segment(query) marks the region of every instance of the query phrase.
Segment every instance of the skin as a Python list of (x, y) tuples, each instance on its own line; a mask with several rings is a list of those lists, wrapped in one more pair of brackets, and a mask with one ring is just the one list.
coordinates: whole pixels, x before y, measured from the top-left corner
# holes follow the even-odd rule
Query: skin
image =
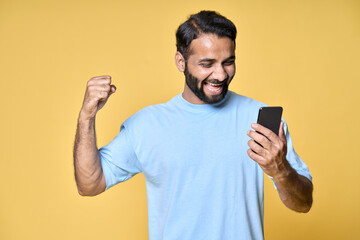
[[(79, 194), (85, 196), (94, 196), (104, 191), (106, 187), (105, 177), (102, 171), (98, 149), (96, 145), (95, 122), (96, 114), (105, 104), (110, 96), (116, 91), (116, 87), (111, 84), (111, 76), (100, 76), (91, 78), (88, 82), (82, 108), (79, 115), (74, 147), (74, 155), (75, 177)], [(258, 163), (265, 173), (273, 178), (278, 190), (280, 198), (287, 207), (298, 212), (308, 212), (312, 204), (312, 193), (313, 187), (311, 181), (305, 177), (298, 174), (290, 165), (286, 159), (286, 150), (287, 152), (286, 140), (283, 128), (283, 122), (280, 126), (279, 137), (270, 130), (260, 125), (254, 123), (251, 127), (256, 131), (249, 130), (247, 134), (252, 139), (248, 141), (249, 148), (247, 152), (250, 158)], [(180, 51), (175, 54), (175, 61), (179, 71), (184, 72), (186, 67), (197, 87), (202, 90), (207, 100), (219, 101), (219, 93), (215, 93), (207, 88), (205, 84), (212, 83), (220, 83), (229, 85), (235, 73), (235, 49), (234, 44), (231, 39), (224, 37), (218, 37), (212, 34), (204, 34), (192, 41), (190, 48), (190, 54), (186, 62)], [(184, 99), (193, 104), (205, 104), (206, 102), (198, 97), (185, 82), (183, 94)], [(262, 133), (262, 135), (254, 131)]]
[(95, 118), (97, 113), (105, 104), (110, 96), (116, 91), (116, 87), (111, 84), (111, 76), (98, 76), (90, 79), (87, 83), (87, 85), (82, 108), (79, 115), (73, 155), (74, 155), (74, 159), (75, 177), (79, 194), (83, 196), (93, 196), (105, 191), (106, 184), (100, 161), (99, 152), (96, 144), (95, 123)]

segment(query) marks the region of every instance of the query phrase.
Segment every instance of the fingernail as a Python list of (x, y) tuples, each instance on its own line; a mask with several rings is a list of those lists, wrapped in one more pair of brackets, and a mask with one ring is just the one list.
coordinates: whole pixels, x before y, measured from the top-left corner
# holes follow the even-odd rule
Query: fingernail
[(253, 123), (251, 125), (252, 128), (256, 128), (257, 126), (257, 124)]
[(248, 130), (247, 133), (248, 136), (250, 134), (250, 130)]

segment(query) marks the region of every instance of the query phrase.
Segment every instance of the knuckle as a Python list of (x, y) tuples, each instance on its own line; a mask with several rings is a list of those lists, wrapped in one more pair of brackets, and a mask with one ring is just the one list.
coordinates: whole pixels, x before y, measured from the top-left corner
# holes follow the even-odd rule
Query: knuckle
[(249, 150), (247, 151), (249, 156), (252, 158), (254, 157), (254, 153), (251, 149), (247, 149)]
[(268, 134), (271, 139), (274, 138), (278, 137), (275, 133), (270, 130), (269, 129)]
[(257, 151), (255, 152), (259, 153), (261, 152), (261, 148), (258, 144), (254, 144), (252, 148), (255, 150), (253, 151)]
[(96, 93), (96, 89), (95, 86), (90, 86), (87, 88), (87, 92), (91, 95), (94, 95), (92, 94)]

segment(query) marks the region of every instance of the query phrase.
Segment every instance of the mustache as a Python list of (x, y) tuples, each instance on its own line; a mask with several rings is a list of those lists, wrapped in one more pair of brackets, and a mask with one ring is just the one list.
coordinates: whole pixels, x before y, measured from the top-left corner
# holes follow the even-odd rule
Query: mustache
[(203, 80), (202, 83), (206, 83), (205, 82), (213, 84), (222, 84), (227, 83), (227, 82), (230, 78), (228, 74), (225, 79), (221, 81), (220, 81), (216, 79), (211, 79)]

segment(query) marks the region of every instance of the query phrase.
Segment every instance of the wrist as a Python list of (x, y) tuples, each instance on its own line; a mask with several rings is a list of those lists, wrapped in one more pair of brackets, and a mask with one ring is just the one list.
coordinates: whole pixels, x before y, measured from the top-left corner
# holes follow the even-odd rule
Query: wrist
[(91, 116), (82, 111), (81, 111), (79, 115), (78, 122), (78, 124), (79, 128), (84, 129), (94, 129), (95, 125), (95, 116)]
[(79, 122), (86, 122), (90, 123), (95, 121), (95, 116), (97, 115), (92, 115), (88, 114), (83, 110), (81, 110), (79, 114)]
[(273, 177), (274, 181), (277, 182), (288, 181), (288, 180), (296, 175), (296, 172), (291, 166), (286, 159), (282, 169), (274, 176)]

